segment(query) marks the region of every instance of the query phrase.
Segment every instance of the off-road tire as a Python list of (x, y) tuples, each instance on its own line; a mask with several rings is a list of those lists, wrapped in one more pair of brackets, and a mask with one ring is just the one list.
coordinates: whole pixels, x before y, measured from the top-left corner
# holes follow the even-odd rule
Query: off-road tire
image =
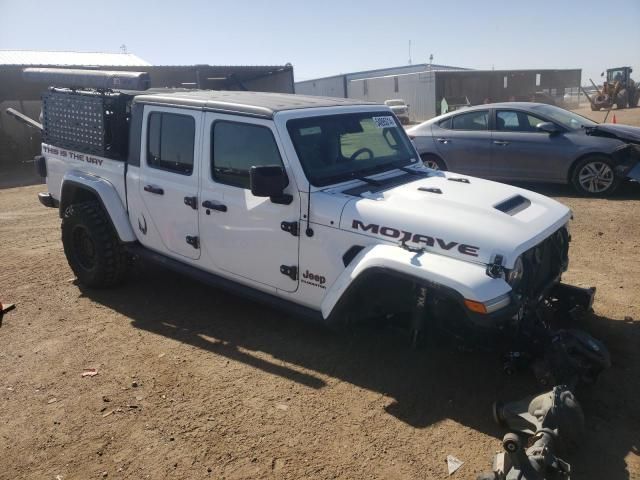
[(105, 288), (117, 285), (123, 281), (128, 270), (129, 262), (127, 254), (107, 216), (100, 204), (94, 200), (70, 205), (65, 211), (62, 222), (62, 240), (65, 254), (69, 264), (80, 284), (93, 288)]
[(629, 101), (627, 89), (623, 89), (617, 94), (616, 101), (616, 108), (618, 109), (622, 109), (627, 108), (628, 101)]
[[(611, 159), (604, 155), (591, 155), (579, 161), (573, 168), (571, 176), (571, 182), (577, 192), (584, 196), (591, 197), (608, 197), (617, 189), (621, 182), (621, 179), (615, 173), (614, 165)], [(611, 172), (612, 177), (603, 177), (603, 183), (598, 184), (602, 187), (607, 184), (606, 188), (596, 191), (589, 190), (589, 187), (584, 185), (584, 175), (589, 165), (596, 167), (594, 170), (600, 170), (602, 165), (606, 165), (607, 172)]]
[(421, 159), (423, 163), (426, 167), (431, 168), (438, 170), (448, 170), (443, 160), (435, 154), (431, 154), (427, 153), (421, 155)]

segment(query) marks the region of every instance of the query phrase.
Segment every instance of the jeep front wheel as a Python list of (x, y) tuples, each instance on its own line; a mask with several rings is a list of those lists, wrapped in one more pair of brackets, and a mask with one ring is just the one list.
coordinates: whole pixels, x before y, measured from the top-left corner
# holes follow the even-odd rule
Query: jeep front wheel
[(91, 201), (71, 205), (65, 210), (62, 222), (62, 241), (66, 257), (71, 268), (81, 284), (88, 287), (99, 288), (110, 287), (122, 282), (126, 274), (128, 265), (127, 255), (104, 211), (98, 202)]

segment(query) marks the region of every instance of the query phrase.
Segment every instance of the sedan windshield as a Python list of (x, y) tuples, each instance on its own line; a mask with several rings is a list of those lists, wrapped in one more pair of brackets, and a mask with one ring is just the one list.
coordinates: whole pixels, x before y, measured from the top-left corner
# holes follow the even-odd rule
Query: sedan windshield
[(387, 111), (301, 118), (288, 121), (287, 128), (306, 176), (314, 186), (323, 186), (384, 171), (389, 169), (408, 165), (415, 161), (415, 151), (404, 131), (396, 122), (394, 117)]
[(579, 130), (582, 128), (589, 127), (597, 125), (597, 123), (587, 118), (577, 114), (555, 106), (544, 104), (546, 105), (537, 105), (530, 108), (534, 111), (538, 112), (565, 127), (572, 130)]

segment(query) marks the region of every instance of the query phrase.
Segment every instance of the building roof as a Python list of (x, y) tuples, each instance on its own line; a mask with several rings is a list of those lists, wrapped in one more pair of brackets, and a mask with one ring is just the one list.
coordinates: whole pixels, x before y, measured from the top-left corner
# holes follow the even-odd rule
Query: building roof
[(306, 83), (321, 80), (342, 77), (346, 77), (350, 79), (354, 79), (353, 77), (359, 77), (355, 79), (364, 79), (370, 76), (374, 76), (376, 77), (388, 75), (399, 74), (403, 72), (414, 73), (425, 71), (467, 71), (472, 70), (467, 68), (444, 65), (421, 63), (394, 67), (390, 67), (366, 70), (340, 74), (298, 81), (296, 84)]
[(124, 67), (143, 66), (150, 66), (151, 64), (135, 55), (130, 53), (75, 52), (63, 51), (8, 50), (0, 50), (0, 65), (7, 65), (60, 66), (120, 66)]
[(139, 103), (168, 105), (249, 115), (270, 118), (277, 112), (287, 110), (326, 107), (362, 105), (376, 105), (374, 103), (361, 100), (276, 93), (241, 91), (217, 91), (203, 90), (173, 91), (169, 89), (164, 93), (160, 88), (148, 93), (143, 93), (135, 96), (134, 102)]

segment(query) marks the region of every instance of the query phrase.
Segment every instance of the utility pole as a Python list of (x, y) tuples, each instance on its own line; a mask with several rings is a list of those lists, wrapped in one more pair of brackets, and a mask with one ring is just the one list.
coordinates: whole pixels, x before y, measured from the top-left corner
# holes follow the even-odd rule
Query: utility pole
[(120, 47), (121, 53), (126, 54), (127, 52), (127, 48), (125, 44), (122, 44)]
[(412, 56), (411, 52), (412, 42), (413, 41), (409, 40), (409, 57), (408, 64), (411, 65), (412, 63)]

